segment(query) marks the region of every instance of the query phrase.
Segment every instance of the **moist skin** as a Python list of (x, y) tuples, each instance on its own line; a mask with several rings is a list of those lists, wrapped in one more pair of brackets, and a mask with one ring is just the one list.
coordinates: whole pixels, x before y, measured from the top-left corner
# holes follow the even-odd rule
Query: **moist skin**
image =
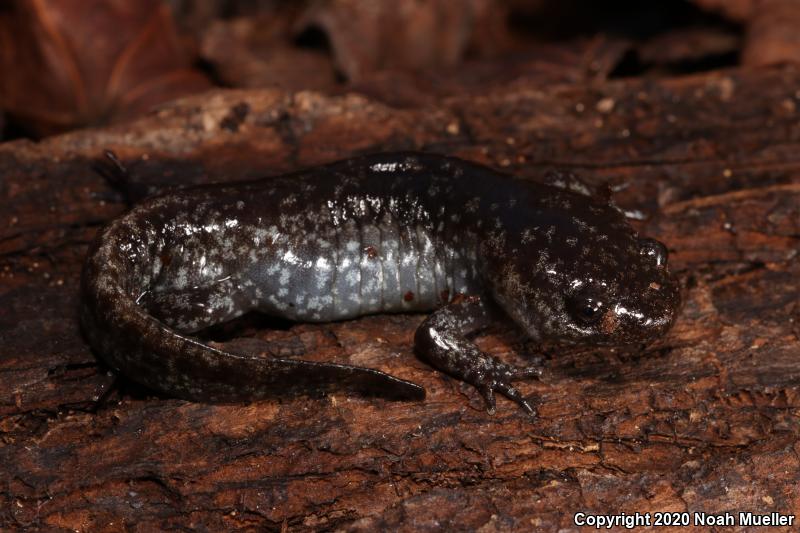
[(327, 387), (400, 399), (423, 399), (423, 387), (370, 368), (234, 353), (201, 343), (192, 333), (253, 311), (305, 322), (344, 320), (373, 313), (432, 312), (415, 333), (415, 351), (433, 366), (478, 388), (493, 412), (495, 391), (504, 394), (532, 414), (533, 407), (512, 384), (512, 380), (540, 375), (540, 366), (512, 367), (479, 350), (468, 338), (500, 313), (520, 326), (533, 340), (551, 343), (613, 346), (651, 341), (670, 328), (680, 304), (678, 285), (668, 271), (666, 247), (657, 241), (639, 236), (606, 197), (595, 195), (573, 175), (555, 175), (545, 184), (522, 180), (461, 159), (421, 153), (386, 153), (355, 158), (278, 177), (243, 183), (195, 187), (146, 200), (102, 229), (90, 250), (83, 270), (81, 322), (90, 344), (113, 368), (136, 381), (170, 395), (204, 402), (237, 402)]

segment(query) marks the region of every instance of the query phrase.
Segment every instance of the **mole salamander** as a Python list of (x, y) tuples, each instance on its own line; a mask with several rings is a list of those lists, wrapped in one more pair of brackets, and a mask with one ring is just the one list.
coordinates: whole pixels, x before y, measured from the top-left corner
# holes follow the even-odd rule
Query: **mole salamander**
[(468, 337), (491, 321), (493, 307), (500, 310), (537, 342), (598, 346), (632, 344), (651, 340), (668, 330), (680, 305), (679, 285), (667, 270), (667, 248), (656, 240), (640, 237), (608, 198), (593, 194), (572, 175), (554, 175), (547, 184), (521, 180), (454, 157), (408, 152), (358, 157), (282, 176), (247, 182), (192, 187), (145, 200), (102, 230), (91, 247), (82, 272), (81, 324), (92, 347), (117, 371), (150, 388), (185, 399), (210, 402), (245, 401), (316, 388), (333, 388), (408, 400), (425, 398), (424, 388), (376, 370), (340, 364), (252, 356), (207, 345), (190, 334), (253, 310), (306, 323), (344, 320), (367, 314), (434, 311), (416, 330), (415, 352), (431, 365), (477, 388), (492, 413), (498, 391), (532, 414), (535, 407), (512, 384), (513, 380), (540, 375), (540, 363), (525, 367), (510, 366), (481, 351)]

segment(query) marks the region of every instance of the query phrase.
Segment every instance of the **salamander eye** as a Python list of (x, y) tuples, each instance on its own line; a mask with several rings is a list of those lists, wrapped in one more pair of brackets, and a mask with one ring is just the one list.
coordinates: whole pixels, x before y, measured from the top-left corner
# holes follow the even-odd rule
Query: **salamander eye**
[(649, 257), (654, 262), (656, 267), (663, 267), (666, 265), (668, 258), (668, 251), (664, 244), (654, 239), (646, 238), (641, 240), (641, 246), (640, 253), (645, 256)]
[(590, 325), (595, 323), (602, 317), (604, 305), (601, 299), (594, 296), (583, 295), (579, 295), (569, 299), (567, 303), (568, 311), (575, 320), (585, 325)]

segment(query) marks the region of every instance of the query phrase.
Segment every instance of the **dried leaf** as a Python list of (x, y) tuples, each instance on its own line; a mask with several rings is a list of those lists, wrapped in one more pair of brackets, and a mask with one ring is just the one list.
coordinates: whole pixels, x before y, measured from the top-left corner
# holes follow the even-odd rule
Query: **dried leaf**
[(208, 81), (192, 68), (175, 29), (169, 9), (158, 0), (123, 1), (117, 0), (14, 0), (0, 16), (0, 105), (19, 126), (37, 135), (45, 135), (77, 127), (123, 120), (136, 115), (160, 102), (209, 87)]
[(213, 66), (216, 74), (225, 84), (236, 87), (278, 87), (292, 91), (309, 89), (326, 91), (334, 88), (338, 82), (332, 59), (324, 50), (296, 46), (293, 42), (290, 13), (280, 12), (263, 14), (258, 16), (216, 21), (205, 31), (201, 41), (201, 54), (206, 61)]
[(373, 0), (343, 0), (332, 2), (320, 0), (313, 2), (298, 22), (297, 29), (320, 28), (330, 41), (337, 67), (350, 81), (359, 80), (371, 72), (388, 69), (421, 70), (455, 65), (463, 59), (469, 48), (479, 40), (482, 46), (502, 46), (505, 39), (505, 10), (502, 4), (493, 0), (471, 0), (455, 3), (450, 0), (377, 2)]
[(755, 66), (785, 63), (796, 63), (800, 62), (800, 4), (795, 0), (692, 0), (701, 8), (717, 12), (726, 17), (746, 25), (746, 35), (744, 48), (742, 54), (742, 64)]

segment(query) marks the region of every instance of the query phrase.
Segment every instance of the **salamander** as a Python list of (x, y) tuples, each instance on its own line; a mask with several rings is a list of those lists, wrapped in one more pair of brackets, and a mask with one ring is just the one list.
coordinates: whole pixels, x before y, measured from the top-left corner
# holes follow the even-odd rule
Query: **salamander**
[(195, 186), (147, 199), (100, 231), (87, 256), (82, 273), (81, 324), (91, 346), (115, 370), (152, 389), (190, 400), (208, 402), (248, 401), (318, 387), (377, 394), (393, 399), (422, 400), (426, 392), (418, 385), (370, 368), (240, 353), (203, 343), (193, 333), (252, 311), (304, 322), (338, 321), (375, 313), (432, 312), (415, 331), (414, 351), (435, 368), (476, 387), (493, 413), (498, 392), (533, 414), (535, 406), (512, 385), (514, 380), (540, 376), (541, 360), (524, 367), (511, 366), (480, 350), (469, 338), (499, 316), (515, 322), (533, 341), (568, 345), (613, 346), (647, 342), (663, 334), (674, 321), (680, 302), (679, 285), (667, 268), (667, 247), (653, 239), (640, 237), (606, 195), (594, 193), (572, 174), (552, 174), (545, 183), (520, 179), (455, 157), (409, 152), (361, 156), (281, 176), (240, 183)]

